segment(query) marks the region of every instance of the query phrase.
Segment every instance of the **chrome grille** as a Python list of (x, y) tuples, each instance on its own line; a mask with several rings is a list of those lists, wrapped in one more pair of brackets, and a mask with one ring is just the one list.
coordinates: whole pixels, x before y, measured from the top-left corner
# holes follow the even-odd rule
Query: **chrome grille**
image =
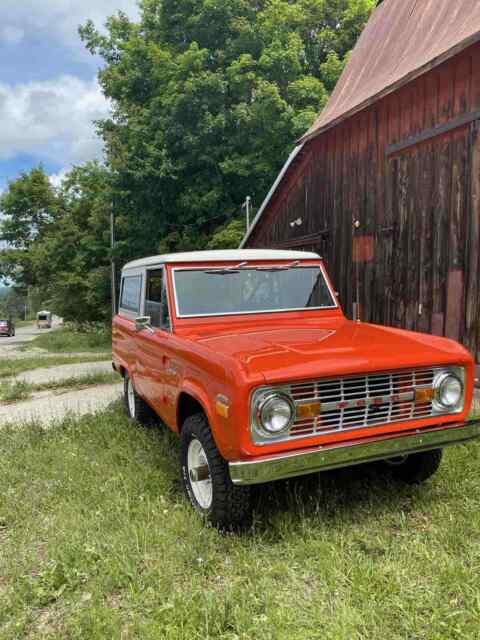
[(423, 369), (329, 379), (315, 380), (289, 385), (288, 389), (297, 406), (314, 402), (321, 402), (321, 413), (317, 418), (297, 418), (290, 430), (289, 437), (302, 437), (358, 429), (390, 423), (431, 417), (436, 414), (430, 401), (419, 404), (415, 402), (415, 390), (425, 388), (431, 388), (434, 376), (443, 369), (430, 368)]

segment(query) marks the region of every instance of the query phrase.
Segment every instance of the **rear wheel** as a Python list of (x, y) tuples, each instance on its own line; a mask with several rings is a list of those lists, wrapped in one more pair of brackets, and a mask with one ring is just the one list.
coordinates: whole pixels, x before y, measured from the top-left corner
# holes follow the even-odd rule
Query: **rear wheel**
[(419, 484), (425, 481), (433, 475), (439, 468), (442, 458), (443, 452), (441, 448), (434, 450), (423, 452), (397, 458), (393, 458), (385, 461), (394, 477), (408, 484)]
[(220, 528), (227, 529), (247, 525), (250, 520), (251, 511), (250, 502), (250, 487), (241, 487), (233, 485), (229, 474), (228, 465), (219, 452), (215, 444), (207, 419), (204, 414), (195, 414), (186, 419), (181, 432), (181, 443), (180, 456), (182, 480), (186, 494), (193, 507), (203, 519)]
[(127, 372), (124, 373), (124, 402), (127, 415), (133, 420), (135, 420), (146, 426), (150, 426), (157, 421), (157, 417), (153, 410), (150, 407), (137, 393), (134, 386), (133, 381)]

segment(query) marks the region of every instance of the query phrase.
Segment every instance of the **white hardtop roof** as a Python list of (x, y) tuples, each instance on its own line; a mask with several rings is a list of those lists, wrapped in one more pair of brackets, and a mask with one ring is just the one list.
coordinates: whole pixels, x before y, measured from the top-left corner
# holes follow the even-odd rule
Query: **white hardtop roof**
[(243, 249), (241, 250), (227, 250), (201, 251), (158, 255), (137, 260), (127, 263), (123, 268), (123, 270), (159, 265), (167, 263), (225, 262), (232, 261), (240, 261), (283, 260), (320, 259), (318, 254), (311, 252), (279, 250), (257, 249)]

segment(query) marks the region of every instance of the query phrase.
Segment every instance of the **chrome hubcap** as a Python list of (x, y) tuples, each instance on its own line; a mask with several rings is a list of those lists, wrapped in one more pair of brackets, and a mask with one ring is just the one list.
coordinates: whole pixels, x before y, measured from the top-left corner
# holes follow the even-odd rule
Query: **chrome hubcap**
[(209, 467), (206, 455), (202, 445), (196, 438), (191, 440), (188, 448), (187, 461), (188, 471), (190, 483), (194, 496), (196, 500), (202, 509), (209, 509), (212, 503), (213, 494), (212, 481)]
[(135, 419), (135, 396), (133, 384), (131, 379), (129, 377), (127, 384), (127, 397), (130, 416)]

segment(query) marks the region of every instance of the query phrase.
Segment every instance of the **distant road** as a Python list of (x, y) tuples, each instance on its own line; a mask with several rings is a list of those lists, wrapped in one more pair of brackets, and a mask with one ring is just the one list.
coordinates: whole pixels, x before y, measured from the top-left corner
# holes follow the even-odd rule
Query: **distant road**
[(12, 350), (9, 347), (34, 340), (39, 334), (47, 333), (59, 327), (59, 323), (54, 321), (54, 325), (52, 329), (38, 329), (35, 322), (30, 325), (16, 328), (16, 335), (13, 337), (0, 336), (0, 356), (5, 355)]

